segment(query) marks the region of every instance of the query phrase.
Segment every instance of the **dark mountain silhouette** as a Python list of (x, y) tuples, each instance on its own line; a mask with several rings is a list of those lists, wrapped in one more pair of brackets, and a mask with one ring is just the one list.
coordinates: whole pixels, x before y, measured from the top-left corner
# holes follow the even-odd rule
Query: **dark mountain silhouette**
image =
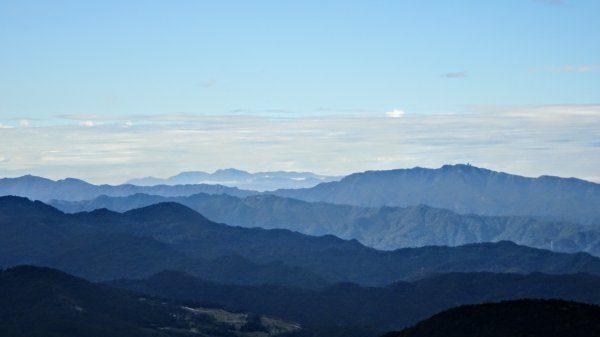
[(115, 197), (101, 196), (92, 200), (71, 202), (52, 200), (50, 204), (66, 212), (77, 212), (105, 208), (121, 212), (162, 202), (176, 202), (190, 207), (213, 221), (246, 227), (277, 228), (288, 229), (310, 235), (322, 235), (331, 234), (347, 240), (354, 239), (370, 247), (387, 250), (408, 247), (435, 245), (457, 246), (471, 243), (492, 242), (507, 240), (534, 247), (569, 253), (583, 251), (600, 256), (600, 228), (573, 223), (543, 220), (524, 216), (496, 216), (462, 215), (451, 211), (424, 206), (372, 208), (303, 201), (271, 195), (257, 195), (240, 198), (222, 194), (218, 195), (200, 194), (184, 197), (167, 197), (136, 194), (125, 197)]
[(34, 264), (55, 267), (73, 274), (93, 280), (103, 280), (127, 277), (144, 277), (163, 270), (176, 268), (219, 282), (227, 282), (241, 284), (258, 284), (267, 283), (297, 285), (307, 287), (320, 287), (327, 284), (321, 277), (296, 267), (290, 267), (278, 262), (258, 264), (238, 256), (220, 256), (215, 259), (192, 258), (172, 247), (168, 243), (160, 242), (149, 236), (133, 236), (126, 225), (129, 221), (120, 214), (106, 210), (97, 210), (92, 212), (67, 215), (38, 201), (32, 202), (27, 199), (18, 197), (0, 197), (0, 266), (12, 266), (22, 264)]
[[(257, 263), (265, 263), (279, 261), (311, 271), (332, 282), (346, 281), (364, 284), (381, 285), (400, 279), (411, 279), (435, 272), (458, 271), (503, 271), (523, 272), (540, 271), (554, 273), (577, 272), (589, 272), (596, 273), (597, 264), (600, 260), (584, 253), (570, 255), (554, 253), (516, 245), (509, 242), (467, 245), (453, 248), (445, 247), (429, 247), (409, 249), (403, 249), (387, 252), (367, 248), (356, 241), (345, 241), (332, 236), (312, 237), (284, 230), (270, 230), (242, 228), (215, 224), (189, 209), (178, 204), (168, 204), (164, 203), (129, 211), (123, 215), (140, 220), (131, 231), (137, 235), (150, 236), (164, 242), (191, 256), (210, 258), (227, 255), (239, 255)], [(181, 214), (190, 221), (180, 221), (181, 215), (175, 220), (171, 217), (161, 218), (158, 214), (165, 213), (165, 207), (170, 212)], [(173, 233), (186, 233), (179, 235)]]
[[(90, 264), (86, 267), (86, 258), (113, 265), (124, 264), (115, 270), (136, 271), (139, 267), (126, 268), (127, 264), (155, 265), (147, 270), (152, 272), (166, 264), (180, 265), (180, 256), (185, 258), (183, 270), (194, 270), (193, 266), (201, 265), (200, 260), (212, 260), (226, 256), (239, 256), (255, 264), (273, 267), (273, 274), (266, 271), (264, 275), (288, 275), (292, 279), (277, 280), (295, 283), (319, 284), (318, 277), (330, 282), (353, 282), (365, 285), (383, 285), (399, 280), (415, 279), (434, 273), (458, 271), (479, 271), (527, 273), (536, 271), (555, 274), (585, 272), (600, 275), (600, 259), (585, 253), (566, 254), (520, 246), (510, 242), (472, 244), (456, 247), (437, 246), (399, 249), (394, 251), (380, 251), (363, 246), (357, 241), (346, 241), (331, 235), (314, 237), (287, 230), (233, 227), (213, 222), (188, 207), (175, 203), (161, 203), (121, 213), (103, 210), (73, 214), (58, 212), (45, 216), (49, 206), (16, 197), (0, 197), (0, 202), (8, 210), (11, 204), (30, 204), (22, 207), (25, 214), (13, 211), (0, 215), (0, 264), (4, 266), (27, 263), (42, 263), (75, 272), (84, 266), (91, 273), (76, 275), (95, 276), (94, 269), (102, 270), (99, 265)], [(296, 273), (284, 274), (285, 268), (297, 268)], [(38, 213), (43, 214), (32, 221), (26, 217)], [(117, 254), (123, 254), (122, 258), (116, 258)], [(112, 270), (110, 265), (103, 270)], [(109, 235), (119, 235), (118, 239)], [(133, 247), (129, 252), (127, 246)]]
[(165, 185), (211, 184), (217, 184), (245, 189), (260, 191), (272, 190), (284, 188), (303, 188), (312, 187), (320, 183), (338, 180), (342, 177), (323, 176), (308, 172), (279, 171), (251, 173), (244, 171), (231, 168), (229, 169), (221, 169), (211, 173), (196, 171), (183, 172), (169, 178), (163, 179), (152, 177), (148, 177), (129, 180), (127, 183), (142, 186)]
[(148, 336), (167, 337), (199, 335), (206, 336), (245, 336), (262, 337), (273, 336), (288, 332), (298, 331), (298, 324), (241, 312), (228, 312), (222, 309), (213, 307), (204, 307), (144, 297), (102, 285), (94, 284), (53, 269), (27, 266), (20, 266), (0, 272), (0, 335), (15, 337), (38, 337), (55, 336), (68, 337), (121, 336), (125, 337)]
[(183, 185), (169, 186), (165, 185), (149, 186), (137, 186), (129, 184), (112, 186), (113, 185), (93, 185), (82, 180), (70, 178), (54, 181), (49, 179), (28, 175), (16, 178), (4, 178), (0, 179), (0, 195), (10, 195), (26, 197), (32, 199), (46, 201), (54, 199), (74, 201), (79, 200), (89, 200), (101, 195), (118, 196), (125, 196), (140, 193), (168, 196), (184, 196), (198, 193), (219, 194), (229, 194), (239, 196), (246, 196), (258, 193), (253, 191), (246, 191), (233, 187), (228, 187), (220, 185), (209, 185), (205, 184), (195, 185)]
[(600, 306), (557, 300), (540, 300), (524, 299), (521, 300), (461, 306), (440, 313), (412, 327), (399, 332), (387, 333), (385, 337), (520, 337), (584, 337), (600, 335)]
[(273, 191), (277, 195), (309, 201), (322, 201), (332, 203), (372, 207), (387, 206), (414, 206), (422, 204), (438, 208), (448, 209), (461, 214), (498, 215), (520, 215), (542, 217), (591, 224), (600, 224), (600, 184), (577, 179), (542, 176), (538, 178), (530, 178), (498, 172), (467, 165), (446, 165), (438, 169), (413, 168), (384, 171), (369, 171), (350, 175), (337, 182), (324, 183), (308, 189), (284, 190)]
[(586, 274), (563, 275), (531, 274), (455, 273), (435, 275), (415, 282), (399, 282), (380, 288), (361, 287), (354, 284), (336, 284), (321, 290), (311, 290), (278, 286), (236, 286), (210, 283), (179, 272), (162, 272), (144, 280), (117, 280), (108, 284), (151, 295), (175, 299), (209, 302), (275, 316), (299, 322), (307, 326), (344, 325), (360, 325), (380, 330), (397, 329), (413, 324), (438, 312), (461, 304), (480, 303), (528, 297), (543, 298), (558, 298), (600, 304), (599, 277)]
[[(303, 273), (287, 282), (311, 281), (313, 285), (317, 283), (316, 275), (329, 282), (353, 282), (365, 285), (383, 285), (399, 280), (415, 279), (434, 273), (458, 271), (466, 272), (479, 271), (528, 273), (537, 271), (555, 274), (585, 272), (600, 275), (600, 259), (586, 253), (566, 254), (520, 246), (507, 241), (450, 247), (437, 246), (380, 251), (364, 246), (355, 240), (347, 241), (330, 235), (318, 237), (309, 236), (287, 230), (233, 227), (212, 222), (189, 208), (176, 203), (161, 203), (121, 213), (104, 210), (69, 215), (61, 212), (47, 216), (48, 206), (15, 197), (0, 197), (0, 204), (5, 204), (0, 209), (11, 209), (12, 204), (29, 204), (26, 214), (41, 214), (33, 218), (12, 210), (0, 215), (0, 265), (6, 266), (27, 263), (51, 263), (46, 261), (78, 261), (76, 255), (93, 257), (107, 254), (106, 245), (89, 241), (104, 240), (105, 236), (96, 233), (123, 235), (119, 240), (111, 239), (115, 245), (122, 241), (123, 248), (131, 244), (139, 258), (158, 262), (171, 263), (179, 253), (190, 259), (212, 260), (226, 256), (238, 256), (255, 264), (274, 267), (273, 275), (280, 275), (281, 268), (296, 268)], [(164, 251), (167, 259), (156, 259), (154, 251)], [(111, 254), (128, 254), (127, 250), (114, 248)], [(135, 262), (136, 258), (128, 257), (118, 260)], [(62, 253), (69, 247), (74, 247), (71, 253)], [(81, 236), (86, 236), (86, 244), (82, 245)], [(91, 264), (88, 270), (100, 268)], [(107, 264), (116, 259), (103, 259)], [(60, 267), (69, 270), (64, 263)], [(42, 211), (35, 211), (38, 206)], [(77, 266), (86, 265), (78, 262)]]

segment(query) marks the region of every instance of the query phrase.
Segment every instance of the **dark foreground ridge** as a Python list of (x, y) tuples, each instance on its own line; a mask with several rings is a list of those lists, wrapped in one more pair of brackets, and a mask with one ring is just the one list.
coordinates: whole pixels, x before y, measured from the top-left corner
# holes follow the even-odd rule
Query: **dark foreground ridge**
[(445, 311), (400, 332), (387, 333), (384, 337), (528, 337), (581, 337), (600, 336), (600, 306), (557, 300), (533, 300), (525, 299), (521, 300), (462, 306)]
[(107, 283), (114, 286), (159, 297), (212, 303), (295, 321), (310, 327), (359, 325), (373, 328), (381, 332), (400, 329), (416, 323), (434, 314), (458, 305), (530, 298), (563, 299), (596, 304), (600, 304), (600, 294), (597, 290), (600, 283), (600, 277), (585, 274), (563, 275), (532, 274), (454, 273), (436, 275), (414, 282), (398, 282), (385, 287), (366, 287), (345, 283), (333, 285), (321, 290), (313, 290), (269, 285), (255, 286), (240, 286), (210, 283), (179, 272), (162, 272), (144, 280), (119, 280)]
[(66, 337), (104, 337), (108, 336), (121, 337), (169, 337), (200, 336), (265, 337), (300, 331), (298, 324), (242, 312), (231, 312), (215, 307), (202, 307), (188, 303), (182, 304), (172, 301), (159, 300), (134, 294), (102, 285), (94, 284), (53, 269), (28, 266), (20, 266), (0, 272), (0, 336), (23, 337), (45, 337), (49, 336)]

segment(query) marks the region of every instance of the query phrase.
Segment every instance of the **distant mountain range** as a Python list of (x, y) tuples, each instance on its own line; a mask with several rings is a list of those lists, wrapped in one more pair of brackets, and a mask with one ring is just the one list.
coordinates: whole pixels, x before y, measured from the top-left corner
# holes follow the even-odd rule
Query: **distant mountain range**
[(317, 201), (332, 203), (371, 207), (390, 206), (414, 206), (422, 204), (437, 208), (443, 208), (462, 214), (531, 216), (591, 224), (600, 224), (600, 184), (573, 178), (564, 178), (545, 176), (530, 178), (479, 168), (469, 165), (446, 165), (438, 169), (415, 168), (384, 171), (370, 171), (349, 175), (339, 181), (320, 184), (312, 188), (274, 191), (273, 194), (312, 202)]
[(215, 221), (243, 227), (280, 228), (296, 231), (310, 235), (322, 235), (331, 234), (346, 240), (355, 239), (368, 246), (384, 250), (435, 245), (455, 246), (473, 243), (492, 242), (506, 240), (533, 247), (569, 253), (583, 251), (600, 256), (600, 227), (565, 222), (544, 220), (522, 216), (495, 216), (461, 215), (451, 211), (424, 206), (394, 207), (376, 207), (372, 208), (315, 202), (311, 203), (272, 195), (257, 195), (241, 198), (225, 195), (198, 194), (185, 197), (166, 197), (137, 194), (125, 197), (111, 197), (103, 196), (87, 201), (50, 201), (51, 205), (63, 211), (72, 213), (103, 208), (121, 212), (162, 202), (176, 202), (187, 206)]
[(320, 290), (312, 290), (268, 285), (256, 286), (234, 286), (207, 282), (179, 272), (163, 272), (143, 280), (117, 280), (107, 284), (154, 296), (175, 299), (214, 303), (220, 305), (237, 308), (294, 321), (310, 327), (330, 325), (336, 326), (355, 325), (377, 328), (382, 331), (407, 327), (438, 312), (458, 305), (491, 302), (523, 298), (558, 298), (600, 304), (600, 295), (598, 291), (599, 277), (585, 274), (565, 275), (527, 274), (460, 273), (438, 274), (413, 282), (398, 282), (385, 287), (369, 288), (351, 284), (336, 284)]
[(54, 199), (71, 201), (86, 200), (92, 199), (102, 195), (113, 196), (126, 196), (138, 193), (142, 193), (166, 196), (182, 196), (191, 195), (199, 193), (218, 194), (227, 194), (241, 197), (255, 194), (258, 192), (241, 190), (234, 187), (228, 187), (220, 185), (210, 185), (206, 184), (169, 186), (165, 185), (149, 186), (137, 186), (129, 184), (113, 186), (114, 185), (94, 185), (78, 179), (70, 178), (56, 181), (35, 176), (28, 175), (16, 178), (4, 178), (0, 179), (0, 195), (10, 195), (26, 197), (35, 200), (48, 201)]
[(183, 172), (171, 177), (164, 179), (152, 177), (138, 178), (127, 181), (127, 184), (142, 186), (167, 185), (213, 184), (216, 184), (244, 189), (260, 191), (265, 191), (286, 188), (303, 188), (312, 187), (320, 183), (335, 181), (341, 179), (341, 177), (327, 176), (319, 175), (309, 172), (277, 171), (251, 173), (244, 171), (231, 168), (229, 169), (221, 169), (211, 173), (197, 171)]
[(72, 337), (172, 337), (195, 336), (267, 337), (294, 333), (302, 330), (298, 324), (245, 312), (231, 312), (215, 306), (202, 307), (194, 304), (155, 299), (89, 282), (53, 269), (25, 266), (20, 266), (0, 272), (0, 335), (15, 337), (45, 337), (49, 336)]
[(524, 299), (497, 303), (490, 303), (474, 305), (465, 305), (442, 312), (412, 327), (399, 332), (389, 333), (382, 337), (527, 337), (541, 336), (546, 337), (579, 337), (600, 336), (600, 306), (557, 300)]
[[(451, 309), (424, 321), (427, 317), (459, 305), (528, 298), (563, 299), (600, 305), (600, 259), (589, 253), (600, 255), (600, 185), (582, 180), (551, 177), (527, 178), (464, 165), (447, 165), (439, 169), (415, 169), (362, 172), (312, 187), (261, 192), (220, 185), (181, 183), (192, 182), (216, 182), (265, 190), (293, 184), (311, 184), (333, 178), (286, 172), (249, 173), (232, 169), (209, 173), (189, 172), (164, 180), (159, 186), (95, 185), (73, 178), (56, 181), (32, 176), (0, 179), (0, 336), (126, 336), (343, 337), (370, 337), (422, 323), (389, 336), (519, 336), (542, 330), (544, 336), (597, 334), (597, 307), (568, 302), (531, 300)], [(104, 284), (93, 284), (75, 277), (81, 277)], [(145, 179), (138, 184), (159, 182)], [(44, 267), (57, 268), (72, 275)]]
[[(474, 244), (455, 247), (428, 247), (381, 251), (366, 247), (354, 240), (346, 241), (330, 235), (318, 237), (309, 236), (287, 230), (233, 227), (212, 222), (193, 210), (176, 203), (162, 203), (121, 213), (99, 210), (69, 215), (45, 204), (18, 197), (0, 197), (0, 266), (6, 267), (19, 264), (35, 264), (57, 267), (77, 275), (98, 279), (143, 277), (163, 269), (176, 269), (190, 272), (199, 277), (235, 284), (239, 277), (247, 284), (271, 283), (316, 286), (325, 282), (353, 282), (364, 285), (384, 285), (399, 280), (417, 279), (434, 273), (483, 271), (528, 273), (537, 271), (554, 274), (583, 272), (600, 275), (600, 259), (586, 253), (566, 254), (520, 246), (509, 242)], [(210, 264), (213, 260), (234, 256), (229, 264)], [(247, 267), (241, 268), (239, 260)]]
[[(325, 182), (311, 188), (281, 189), (267, 193), (312, 202), (322, 202), (367, 207), (402, 207), (423, 205), (450, 210), (460, 214), (471, 214), (491, 216), (528, 216), (547, 220), (573, 222), (592, 225), (600, 225), (600, 184), (572, 178), (563, 178), (544, 176), (537, 178), (529, 178), (497, 172), (468, 165), (447, 165), (437, 169), (416, 168), (385, 171), (370, 171), (349, 175), (339, 181)], [(175, 185), (137, 186), (129, 184), (113, 186), (109, 185), (94, 185), (72, 178), (57, 181), (31, 176), (25, 176), (18, 178), (0, 178), (0, 195), (16, 195), (44, 201), (54, 200), (79, 201), (93, 199), (101, 195), (114, 196), (126, 196), (138, 193), (165, 196), (188, 196), (199, 193), (214, 194), (226, 194), (239, 197), (256, 195), (260, 192), (219, 185)], [(213, 173), (221, 178), (254, 175), (235, 170), (224, 170)]]

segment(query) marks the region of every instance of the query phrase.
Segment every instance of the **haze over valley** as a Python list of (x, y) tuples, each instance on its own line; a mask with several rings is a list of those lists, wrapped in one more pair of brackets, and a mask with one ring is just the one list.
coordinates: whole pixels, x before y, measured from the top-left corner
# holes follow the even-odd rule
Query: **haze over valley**
[(404, 1), (284, 1), (0, 0), (0, 336), (23, 337), (546, 337), (600, 336), (600, 2), (596, 0)]

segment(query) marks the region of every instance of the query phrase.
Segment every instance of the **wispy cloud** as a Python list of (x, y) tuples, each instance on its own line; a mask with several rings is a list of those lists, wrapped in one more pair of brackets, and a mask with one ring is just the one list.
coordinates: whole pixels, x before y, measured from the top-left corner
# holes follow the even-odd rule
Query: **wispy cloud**
[(451, 79), (457, 79), (464, 78), (468, 77), (468, 73), (465, 71), (460, 71), (458, 72), (451, 72), (443, 74), (442, 77), (448, 78)]
[(552, 67), (540, 68), (532, 69), (533, 72), (561, 73), (587, 73), (591, 72), (600, 71), (600, 62), (595, 64), (570, 65), (565, 65), (558, 67)]
[(218, 82), (214, 79), (209, 79), (207, 80), (202, 81), (198, 83), (197, 82), (197, 86), (204, 88), (210, 88), (216, 85), (217, 83)]
[(80, 122), (81, 121), (93, 121), (97, 122), (99, 121), (116, 120), (120, 120), (124, 118), (125, 117), (117, 116), (106, 115), (86, 114), (61, 114), (63, 115), (59, 115), (53, 116), (56, 118), (74, 121)]
[(566, 72), (573, 72), (584, 73), (596, 71), (600, 70), (600, 62), (599, 64), (581, 65), (574, 66), (570, 65), (567, 65), (559, 69), (559, 71)]

